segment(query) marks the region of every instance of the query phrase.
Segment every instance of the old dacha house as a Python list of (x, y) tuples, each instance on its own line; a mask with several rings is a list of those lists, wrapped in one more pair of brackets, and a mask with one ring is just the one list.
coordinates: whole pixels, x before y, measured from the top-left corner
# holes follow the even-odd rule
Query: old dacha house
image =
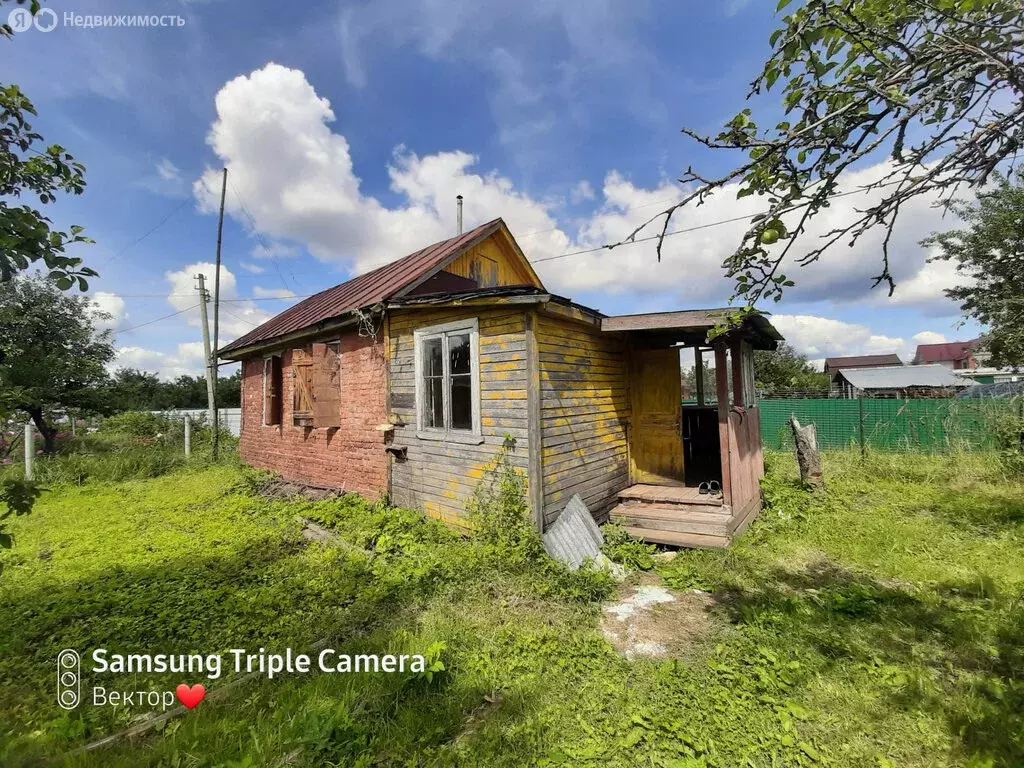
[[(525, 478), (534, 524), (543, 530), (577, 493), (600, 522), (611, 517), (649, 541), (686, 546), (724, 546), (759, 512), (759, 480), (763, 472), (758, 411), (754, 393), (752, 351), (775, 348), (781, 337), (763, 316), (755, 315), (727, 333), (707, 338), (725, 316), (726, 310), (696, 310), (610, 317), (547, 291), (502, 220), (497, 219), (305, 299), (222, 349), (221, 357), (243, 363), (241, 454), (245, 461), (295, 481), (389, 499), (397, 505), (418, 508), (458, 526), (464, 519), (466, 503), (509, 435), (516, 440), (511, 460)], [(714, 381), (698, 380), (696, 403), (681, 402), (680, 351), (685, 347), (714, 370)]]

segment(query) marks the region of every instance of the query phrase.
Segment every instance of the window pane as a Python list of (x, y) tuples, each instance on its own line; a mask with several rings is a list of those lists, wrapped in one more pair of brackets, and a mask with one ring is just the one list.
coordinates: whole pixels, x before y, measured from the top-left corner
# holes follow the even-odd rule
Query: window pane
[(452, 375), (451, 380), (451, 429), (464, 430), (472, 430), (472, 404), (471, 377), (467, 374), (462, 375)]
[(469, 334), (454, 334), (449, 336), (450, 371), (451, 375), (464, 374), (470, 373), (470, 338)]
[(444, 375), (442, 366), (443, 362), (442, 341), (440, 337), (427, 339), (423, 344), (423, 375), (427, 377)]
[(431, 428), (443, 428), (443, 377), (425, 377), (424, 384), (424, 407), (423, 426)]

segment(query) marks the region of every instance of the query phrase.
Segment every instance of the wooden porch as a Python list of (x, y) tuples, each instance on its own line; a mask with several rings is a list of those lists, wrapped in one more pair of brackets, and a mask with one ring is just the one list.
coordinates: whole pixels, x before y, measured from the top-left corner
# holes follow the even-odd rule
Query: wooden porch
[[(762, 316), (753, 315), (731, 330), (708, 339), (715, 322), (723, 322), (717, 310), (604, 318), (601, 330), (627, 334), (631, 361), (629, 387), (632, 417), (628, 435), (631, 485), (618, 492), (618, 504), (609, 511), (611, 520), (624, 526), (631, 535), (649, 542), (684, 547), (724, 548), (745, 529), (761, 510), (760, 481), (763, 471), (759, 413), (755, 395), (753, 357), (754, 349), (774, 349), (781, 337)], [(693, 349), (695, 365), (696, 404), (683, 406), (680, 384), (680, 349)], [(714, 375), (705, 383), (703, 355), (711, 353)], [(721, 490), (716, 494), (698, 492), (710, 482)]]
[(633, 536), (650, 542), (690, 548), (724, 548), (749, 525), (756, 515), (760, 505), (750, 504), (739, 514), (733, 512), (732, 508), (724, 503), (723, 495), (700, 494), (697, 488), (684, 486), (635, 484), (618, 493), (619, 504), (610, 511), (610, 521), (620, 524)]

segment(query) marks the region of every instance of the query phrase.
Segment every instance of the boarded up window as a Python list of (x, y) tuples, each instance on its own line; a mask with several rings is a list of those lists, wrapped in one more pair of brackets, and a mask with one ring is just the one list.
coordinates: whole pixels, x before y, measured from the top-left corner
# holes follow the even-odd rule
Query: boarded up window
[(498, 266), (497, 262), (489, 258), (482, 256), (475, 256), (470, 263), (470, 276), (477, 284), (481, 288), (486, 288), (498, 286)]
[(293, 349), (292, 372), (294, 381), (293, 406), (293, 423), (298, 426), (331, 428), (340, 426), (341, 364), (340, 341), (315, 343), (308, 347)]
[(313, 400), (312, 396), (313, 382), (313, 360), (311, 348), (297, 348), (292, 350), (293, 404), (293, 423), (297, 426), (313, 426)]
[(326, 343), (313, 343), (312, 348), (312, 406), (313, 426), (327, 428), (340, 426), (340, 402), (341, 370), (340, 342), (330, 342)]
[(281, 423), (282, 397), (282, 377), (281, 358), (275, 355), (263, 359), (263, 425), (277, 425)]

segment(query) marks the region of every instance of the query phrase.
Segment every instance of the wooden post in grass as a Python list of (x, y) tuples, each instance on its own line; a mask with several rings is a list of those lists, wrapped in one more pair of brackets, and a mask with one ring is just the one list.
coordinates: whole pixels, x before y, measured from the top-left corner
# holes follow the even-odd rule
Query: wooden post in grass
[(186, 457), (190, 457), (191, 447), (191, 419), (190, 414), (186, 413), (184, 416), (184, 453)]
[(34, 449), (34, 439), (33, 428), (31, 424), (26, 424), (24, 428), (24, 448), (25, 476), (27, 480), (33, 480)]
[(806, 485), (816, 488), (822, 487), (823, 483), (820, 454), (816, 442), (816, 427), (813, 423), (802, 427), (796, 417), (792, 415), (790, 422), (794, 437), (797, 457), (802, 482)]

